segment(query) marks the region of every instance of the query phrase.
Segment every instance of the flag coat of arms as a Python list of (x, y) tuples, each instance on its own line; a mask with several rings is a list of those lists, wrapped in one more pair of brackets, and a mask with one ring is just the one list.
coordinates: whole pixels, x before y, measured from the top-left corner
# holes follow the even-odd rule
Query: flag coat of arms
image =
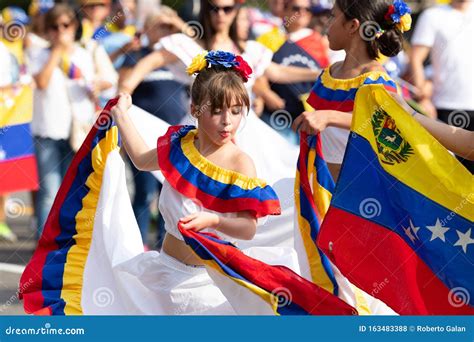
[(384, 302), (400, 314), (472, 315), (474, 311), (474, 180), (472, 175), (435, 139), (410, 115), (395, 100), (382, 85), (369, 85), (361, 88), (357, 94), (351, 131), (343, 165), (331, 204), (318, 237), (318, 245), (351, 283)]

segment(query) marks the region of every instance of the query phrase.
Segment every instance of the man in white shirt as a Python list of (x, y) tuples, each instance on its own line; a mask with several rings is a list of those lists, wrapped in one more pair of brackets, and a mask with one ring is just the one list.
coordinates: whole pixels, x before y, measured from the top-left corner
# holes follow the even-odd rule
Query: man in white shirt
[[(419, 90), (418, 100), (427, 103), (431, 101), (436, 109), (439, 119), (451, 125), (474, 131), (474, 64), (474, 47), (471, 40), (474, 35), (474, 5), (472, 1), (464, 0), (453, 0), (450, 4), (437, 6), (427, 9), (420, 17), (412, 37), (411, 68), (414, 84)], [(423, 64), (430, 53), (433, 69), (433, 91), (432, 96), (428, 90)], [(474, 174), (474, 163), (460, 159), (463, 164)]]

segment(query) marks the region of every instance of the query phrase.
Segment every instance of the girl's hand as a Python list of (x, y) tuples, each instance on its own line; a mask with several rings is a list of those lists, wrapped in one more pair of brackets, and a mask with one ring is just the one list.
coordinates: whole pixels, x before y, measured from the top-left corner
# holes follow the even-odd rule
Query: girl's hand
[(111, 113), (113, 117), (115, 120), (125, 115), (130, 107), (131, 107), (132, 102), (131, 97), (129, 94), (125, 93), (121, 93), (118, 95), (119, 97), (117, 104), (112, 108)]
[(207, 212), (199, 212), (187, 216), (180, 219), (181, 224), (184, 229), (194, 229), (197, 231), (207, 228), (212, 228), (216, 229), (219, 223), (219, 216), (215, 214)]
[(295, 120), (292, 127), (296, 132), (301, 131), (306, 133), (310, 135), (315, 135), (321, 132), (328, 126), (329, 122), (329, 111), (320, 110), (318, 111), (308, 111), (304, 112), (299, 116)]

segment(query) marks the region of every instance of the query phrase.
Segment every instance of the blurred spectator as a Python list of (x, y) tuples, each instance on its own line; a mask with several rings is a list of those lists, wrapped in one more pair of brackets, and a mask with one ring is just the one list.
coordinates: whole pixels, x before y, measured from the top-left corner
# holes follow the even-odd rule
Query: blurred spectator
[(54, 0), (33, 0), (30, 5), (28, 11), (31, 20), (30, 29), (26, 37), (25, 42), (25, 46), (28, 51), (28, 55), (34, 55), (34, 50), (38, 49), (49, 48), (49, 43), (45, 36), (44, 19), (45, 13), (49, 10), (54, 6)]
[[(132, 100), (135, 105), (149, 112), (172, 125), (179, 124), (188, 111), (189, 103), (185, 85), (177, 81), (173, 73), (168, 68), (164, 67), (151, 71), (132, 93)], [(147, 45), (140, 48), (136, 51), (129, 51), (126, 57), (119, 75), (121, 79), (125, 78), (139, 60), (153, 52), (155, 44), (163, 37), (175, 33), (176, 29), (168, 23), (170, 18), (178, 15), (170, 8), (162, 5), (159, 11), (148, 16), (145, 21), (144, 30), (147, 40)], [(133, 208), (141, 233), (144, 244), (146, 245), (150, 222), (150, 206), (158, 191), (161, 191), (161, 185), (153, 175), (148, 172), (142, 172), (138, 170), (130, 163), (134, 175), (135, 189), (135, 195), (133, 201)], [(164, 235), (164, 222), (160, 215), (158, 219), (158, 239), (157, 248), (160, 249)]]
[[(474, 5), (472, 1), (462, 0), (453, 0), (450, 4), (437, 6), (427, 9), (420, 17), (412, 37), (411, 68), (414, 85), (418, 88), (418, 99), (422, 105), (427, 104), (429, 108), (432, 101), (439, 119), (446, 123), (474, 131), (474, 86), (472, 79), (474, 72), (474, 46), (470, 42), (474, 34)], [(431, 58), (433, 71), (432, 83), (433, 87), (431, 95), (430, 85), (426, 80), (423, 64), (429, 54)], [(474, 174), (474, 163), (460, 159), (463, 164)]]
[(93, 85), (93, 92), (99, 100), (98, 107), (103, 107), (109, 99), (115, 96), (118, 76), (108, 55), (104, 48), (100, 43), (103, 36), (107, 35), (109, 31), (107, 29), (106, 20), (110, 13), (111, 9), (111, 0), (80, 0), (80, 8), (79, 12), (84, 16), (81, 21), (82, 33), (80, 39), (82, 46), (92, 55), (94, 71), (97, 76)]
[[(312, 18), (312, 5), (310, 0), (286, 0), (284, 8), (284, 25), (286, 30), (285, 43), (274, 53), (272, 61), (282, 65), (304, 67), (314, 70), (319, 70), (329, 65), (329, 50), (327, 42), (320, 33), (308, 28)], [(271, 84), (271, 89), (283, 102), (282, 108), (277, 104), (267, 101), (263, 119), (271, 125), (273, 120), (272, 113), (281, 109), (287, 112), (289, 116), (288, 119), (294, 120), (298, 116), (305, 110), (302, 97), (308, 94), (313, 86), (314, 80), (309, 82), (303, 82), (288, 84)], [(290, 141), (298, 145), (298, 135), (289, 128), (278, 131)]]
[[(133, 46), (136, 30), (133, 25), (127, 25), (127, 12), (120, 2), (116, 2), (112, 7), (111, 19), (107, 23), (104, 29), (104, 33), (101, 35), (100, 42), (109, 56), (116, 70), (120, 69), (125, 58), (125, 54)], [(129, 43), (133, 45), (131, 47)]]
[(95, 115), (92, 87), (94, 80), (94, 65), (91, 55), (78, 44), (74, 40), (78, 24), (73, 9), (66, 5), (58, 4), (45, 14), (45, 31), (52, 48), (40, 50), (36, 56), (30, 60), (30, 69), (36, 82), (37, 88), (34, 93), (34, 112), (32, 124), (32, 130), (35, 137), (35, 147), (41, 184), (36, 198), (35, 209), (38, 219), (38, 233), (40, 234), (60, 185), (74, 153), (70, 145), (71, 131), (74, 121), (83, 124), (91, 124)]

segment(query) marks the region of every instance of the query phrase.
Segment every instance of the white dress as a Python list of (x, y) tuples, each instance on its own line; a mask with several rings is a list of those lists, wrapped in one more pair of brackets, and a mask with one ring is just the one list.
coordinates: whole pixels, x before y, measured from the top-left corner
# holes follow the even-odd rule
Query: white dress
[[(267, 217), (259, 221), (259, 228), (253, 240), (249, 241), (240, 241), (239, 245), (244, 248), (255, 246), (278, 246), (293, 247), (293, 230), (294, 208), (293, 196), (296, 167), (299, 151), (297, 147), (289, 143), (277, 132), (261, 120), (251, 109), (238, 130), (236, 137), (236, 144), (251, 157), (256, 167), (258, 177), (262, 178), (272, 186), (281, 200), (282, 212), (280, 216)], [(178, 57), (179, 61), (169, 66), (176, 76), (188, 84), (192, 84), (193, 78), (186, 73), (186, 68), (197, 54), (201, 53), (203, 49), (196, 41), (185, 35), (178, 33), (163, 38), (156, 44), (155, 49), (164, 49)], [(242, 55), (254, 71), (245, 85), (252, 99), (252, 88), (257, 77), (262, 76), (271, 63), (273, 52), (258, 42), (250, 40), (246, 42), (246, 48)], [(195, 125), (197, 121), (189, 114), (181, 123)]]

